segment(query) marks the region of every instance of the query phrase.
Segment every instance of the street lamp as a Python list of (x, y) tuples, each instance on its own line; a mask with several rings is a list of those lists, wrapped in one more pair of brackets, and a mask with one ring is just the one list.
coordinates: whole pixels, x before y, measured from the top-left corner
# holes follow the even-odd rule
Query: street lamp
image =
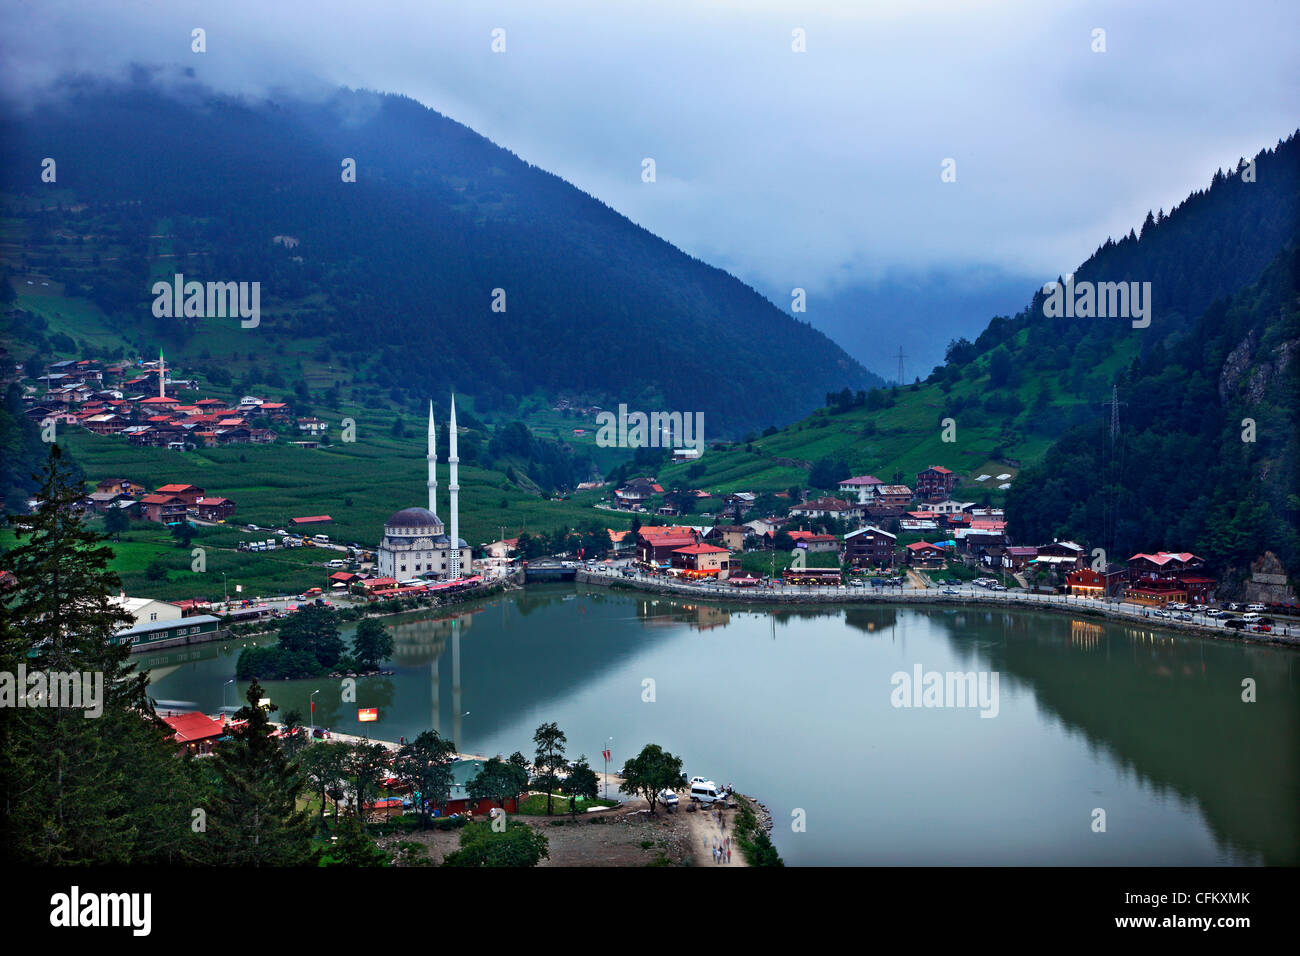
[(236, 681), (234, 677), (223, 684), (223, 710), (227, 705), (225, 704), (226, 696), (226, 692), (225, 688)]
[(309, 694), (309, 704), (311, 727), (310, 739), (314, 740), (314, 696), (320, 692), (319, 689)]
[(223, 581), (223, 605), (228, 605), (227, 573), (223, 571), (222, 573)]

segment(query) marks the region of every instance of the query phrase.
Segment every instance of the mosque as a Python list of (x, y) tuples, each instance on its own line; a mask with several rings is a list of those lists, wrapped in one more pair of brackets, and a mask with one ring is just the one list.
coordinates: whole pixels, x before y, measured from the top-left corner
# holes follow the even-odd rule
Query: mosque
[(436, 438), (432, 402), (429, 413), (427, 462), (429, 506), (404, 508), (385, 521), (383, 537), (378, 548), (378, 572), (380, 576), (395, 578), (400, 581), (418, 577), (429, 578), (457, 579), (461, 577), (462, 554), (468, 547), (467, 543), (458, 537), (458, 467), (456, 411), (453, 395), (451, 402), (449, 429), (449, 509), (450, 527), (447, 531), (437, 513)]

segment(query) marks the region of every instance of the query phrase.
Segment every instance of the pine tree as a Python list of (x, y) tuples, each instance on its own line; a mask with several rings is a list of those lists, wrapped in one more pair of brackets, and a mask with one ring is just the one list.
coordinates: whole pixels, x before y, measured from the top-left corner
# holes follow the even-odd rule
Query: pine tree
[(276, 707), (259, 705), (265, 691), (255, 679), (246, 693), (247, 704), (236, 713), (233, 739), (218, 746), (214, 763), (215, 782), (208, 819), (210, 862), (226, 865), (251, 866), (288, 866), (314, 863), (317, 852), (310, 841), (315, 822), (309, 809), (296, 806), (305, 785), (299, 766), (289, 760), (274, 734), (268, 713)]
[[(0, 841), (5, 855), (21, 862), (53, 865), (178, 861), (196, 849), (187, 838), (193, 781), (177, 757), (170, 732), (155, 716), (145, 694), (149, 674), (132, 672), (129, 643), (114, 643), (114, 635), (134, 620), (113, 598), (121, 583), (106, 567), (113, 553), (86, 525), (77, 510), (82, 484), (56, 444), (52, 445), (38, 478), (38, 505), (33, 514), (9, 517), (20, 543), (4, 556), (4, 569), (13, 573), (18, 584), (0, 597), (0, 670), (14, 675), (21, 663), (29, 674), (88, 675), (81, 687), (100, 699), (92, 706), (6, 706), (0, 707)], [(22, 695), (28, 688), (14, 686), (10, 691)], [(49, 697), (48, 704), (71, 704)]]

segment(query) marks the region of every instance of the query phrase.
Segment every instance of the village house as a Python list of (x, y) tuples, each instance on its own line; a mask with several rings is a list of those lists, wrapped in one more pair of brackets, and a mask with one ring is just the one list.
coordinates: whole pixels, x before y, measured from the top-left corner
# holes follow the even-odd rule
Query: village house
[(743, 551), (744, 540), (749, 531), (747, 527), (740, 525), (718, 525), (710, 529), (704, 539), (710, 543), (718, 544), (732, 551)]
[(639, 562), (647, 566), (666, 567), (671, 566), (673, 551), (699, 543), (700, 535), (695, 529), (687, 526), (644, 526), (638, 530), (636, 540), (636, 555)]
[(179, 524), (186, 521), (188, 507), (186, 502), (176, 495), (155, 493), (143, 497), (140, 501), (141, 516), (146, 520), (167, 525)]
[(235, 501), (227, 498), (214, 496), (205, 496), (197, 499), (193, 506), (193, 512), (200, 519), (210, 521), (223, 521), (233, 517), (236, 509)]
[(1116, 596), (1123, 588), (1126, 571), (1122, 566), (1112, 563), (1104, 573), (1087, 567), (1070, 571), (1066, 576), (1065, 593), (1075, 596), (1100, 600), (1110, 596)]
[(205, 494), (204, 489), (190, 484), (166, 484), (154, 490), (157, 495), (172, 495), (177, 497), (188, 506), (194, 505)]
[(304, 417), (296, 420), (297, 427), (300, 432), (315, 436), (321, 435), (328, 431), (329, 427), (329, 423), (318, 418), (312, 417)]
[(632, 480), (614, 491), (614, 502), (617, 507), (624, 510), (633, 510), (644, 505), (653, 495), (664, 494), (664, 490), (653, 478), (639, 477)]
[(730, 552), (725, 548), (703, 543), (699, 543), (674, 549), (671, 553), (671, 563), (673, 568), (680, 571), (683, 578), (713, 578), (719, 580), (728, 579), (730, 566)]
[(844, 520), (859, 516), (861, 512), (860, 508), (856, 505), (840, 499), (823, 497), (803, 502), (790, 508), (789, 515), (791, 519), (806, 518), (834, 518)]
[(867, 568), (892, 568), (896, 558), (897, 536), (880, 528), (870, 525), (845, 535), (846, 560), (852, 567)]
[(1013, 572), (1022, 572), (1038, 557), (1038, 548), (1030, 546), (1007, 546), (1002, 553), (1002, 567)]
[(172, 738), (177, 744), (181, 752), (197, 755), (207, 755), (213, 753), (216, 744), (226, 733), (226, 728), (222, 722), (196, 711), (185, 713), (165, 715), (159, 715), (163, 721), (173, 732)]
[(936, 545), (921, 541), (906, 546), (908, 562), (913, 568), (928, 569), (940, 569), (944, 567), (946, 556), (944, 549)]
[(751, 492), (737, 492), (725, 496), (722, 512), (725, 515), (732, 515), (738, 522), (753, 506), (757, 499), (757, 495)]
[[(941, 501), (928, 504), (925, 510), (941, 515), (959, 514), (970, 511), (972, 517), (976, 517), (974, 510), (975, 502), (963, 502), (952, 499), (946, 499)], [(1003, 517), (1000, 512), (996, 515), (982, 514), (978, 517)]]
[(1039, 567), (1044, 567), (1064, 572), (1085, 567), (1087, 555), (1085, 549), (1077, 543), (1072, 541), (1054, 541), (1049, 545), (1038, 546), (1035, 562)]
[(940, 501), (948, 498), (951, 494), (956, 485), (957, 477), (953, 472), (945, 467), (934, 464), (916, 475), (916, 495), (924, 501)]
[(863, 475), (849, 478), (839, 482), (838, 490), (843, 493), (853, 495), (855, 499), (862, 501), (870, 499), (874, 489), (884, 484), (881, 480), (871, 475)]
[(1132, 556), (1128, 563), (1128, 586), (1125, 591), (1126, 599), (1138, 603), (1161, 605), (1173, 602), (1205, 603), (1212, 600), (1217, 581), (1204, 573), (1205, 560), (1189, 552), (1161, 552), (1139, 553)]
[(800, 546), (811, 552), (837, 552), (839, 548), (838, 540), (834, 535), (819, 533), (804, 530), (788, 531), (788, 536), (793, 540), (796, 546)]

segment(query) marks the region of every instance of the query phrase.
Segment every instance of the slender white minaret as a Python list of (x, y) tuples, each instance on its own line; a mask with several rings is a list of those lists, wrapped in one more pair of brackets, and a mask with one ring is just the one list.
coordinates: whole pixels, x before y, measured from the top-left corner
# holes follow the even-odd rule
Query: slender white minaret
[(458, 531), (458, 474), (457, 429), (454, 393), (451, 399), (449, 434), (449, 457), (450, 537), (449, 569), (451, 578), (455, 579), (460, 577), (460, 555)]
[(431, 399), (429, 405), (428, 438), (427, 460), (428, 464), (428, 477), (427, 484), (429, 495), (429, 510), (435, 514), (437, 513), (436, 504), (436, 490), (437, 486), (436, 473), (436, 435), (432, 404)]
[(165, 382), (165, 364), (162, 351), (160, 348), (159, 367), (158, 375), (159, 377), (159, 397), (165, 397), (164, 380)]

